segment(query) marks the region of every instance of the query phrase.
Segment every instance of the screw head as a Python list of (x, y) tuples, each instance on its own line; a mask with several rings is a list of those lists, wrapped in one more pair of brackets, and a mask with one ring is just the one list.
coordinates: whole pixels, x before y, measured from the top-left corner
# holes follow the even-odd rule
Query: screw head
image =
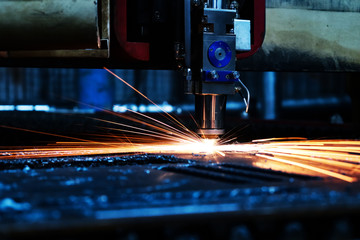
[(212, 78), (214, 80), (219, 78), (219, 77), (218, 73), (214, 70), (213, 69), (210, 73), (211, 80)]
[(240, 77), (240, 73), (238, 71), (234, 71), (232, 74), (233, 78), (235, 79), (239, 79)]

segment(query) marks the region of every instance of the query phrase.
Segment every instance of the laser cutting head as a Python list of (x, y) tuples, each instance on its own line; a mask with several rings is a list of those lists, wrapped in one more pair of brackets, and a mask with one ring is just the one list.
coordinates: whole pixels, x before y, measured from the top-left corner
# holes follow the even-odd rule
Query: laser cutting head
[(264, 38), (265, 30), (265, 0), (248, 1), (244, 0), (240, 1), (234, 0), (201, 0), (197, 1), (185, 0), (184, 11), (185, 21), (184, 52), (185, 82), (185, 92), (191, 94), (195, 94), (195, 109), (198, 127), (197, 133), (202, 137), (207, 138), (217, 138), (223, 134), (225, 130), (224, 122), (226, 109), (226, 103), (227, 95), (232, 95), (239, 92), (245, 102), (247, 112), (251, 95), (244, 84), (240, 81), (240, 75), (236, 70), (236, 60), (246, 58), (254, 54), (261, 46)]
[[(232, 9), (227, 8), (222, 4), (211, 3), (207, 2), (202, 6), (193, 6), (191, 13), (192, 24), (191, 25), (191, 56), (190, 67), (192, 71), (192, 87), (189, 92), (195, 94), (195, 109), (198, 127), (197, 133), (204, 138), (217, 138), (224, 133), (224, 120), (226, 109), (226, 103), (227, 95), (235, 94), (235, 83), (240, 80), (239, 75), (235, 70), (236, 62), (236, 34), (234, 28), (234, 21), (237, 16), (237, 10), (234, 6)], [(249, 30), (248, 35), (251, 35)]]

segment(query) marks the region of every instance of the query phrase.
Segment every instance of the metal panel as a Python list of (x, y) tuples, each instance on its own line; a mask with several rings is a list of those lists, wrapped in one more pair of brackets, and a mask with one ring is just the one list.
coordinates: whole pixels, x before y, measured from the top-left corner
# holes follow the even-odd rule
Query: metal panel
[(51, 49), (77, 49), (98, 48), (100, 44), (100, 39), (98, 25), (98, 1), (80, 0), (48, 0), (36, 1), (20, 0), (14, 1), (0, 0), (0, 45), (1, 49), (10, 50), (27, 50), (34, 49), (38, 50)]
[(248, 20), (235, 19), (234, 22), (234, 29), (236, 36), (236, 50), (239, 51), (250, 51), (251, 49), (251, 22)]
[(355, 12), (359, 12), (360, 10), (360, 1), (354, 0), (333, 0), (329, 1), (319, 0), (266, 0), (266, 4), (268, 8), (288, 8), (316, 10), (334, 11)]
[(240, 69), (289, 71), (360, 71), (360, 1), (322, 1), (318, 0), (314, 1), (285, 1), (273, 0), (267, 2), (267, 8), (266, 27), (267, 31), (264, 43), (260, 51), (251, 58), (242, 60), (238, 66)]

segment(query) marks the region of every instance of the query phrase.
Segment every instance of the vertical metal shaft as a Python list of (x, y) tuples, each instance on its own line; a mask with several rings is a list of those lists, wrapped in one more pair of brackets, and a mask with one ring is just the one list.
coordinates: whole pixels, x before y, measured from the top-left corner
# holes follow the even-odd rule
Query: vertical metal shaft
[(224, 120), (226, 109), (226, 105), (227, 95), (196, 95), (195, 100), (195, 109), (197, 116), (199, 128), (197, 133), (207, 138), (217, 137), (224, 133)]
[(226, 2), (228, 1), (224, 0), (208, 0), (208, 2), (209, 8), (220, 9), (225, 9), (226, 7)]
[(191, 65), (191, 22), (191, 0), (185, 0), (184, 3), (184, 23), (185, 37), (184, 41), (185, 41), (184, 45), (185, 51), (185, 65), (188, 69)]

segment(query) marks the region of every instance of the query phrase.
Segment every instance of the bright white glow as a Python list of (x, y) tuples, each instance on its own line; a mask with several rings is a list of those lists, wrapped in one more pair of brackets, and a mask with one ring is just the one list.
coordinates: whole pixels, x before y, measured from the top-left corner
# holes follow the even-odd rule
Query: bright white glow
[(217, 140), (215, 139), (202, 139), (198, 144), (193, 144), (196, 146), (194, 147), (198, 149), (202, 152), (207, 153), (214, 153), (215, 151), (215, 147), (217, 144)]
[(161, 145), (157, 145), (155, 149), (154, 146), (149, 145), (149, 147), (144, 146), (143, 149), (147, 152), (153, 152), (153, 150), (159, 151), (162, 152), (177, 152), (199, 154), (209, 155), (216, 154), (224, 155), (222, 152), (217, 149), (217, 145), (218, 141), (217, 139), (202, 139), (197, 142), (187, 143), (175, 144)]
[(15, 110), (15, 106), (13, 105), (0, 105), (0, 111), (14, 111)]
[(49, 112), (50, 110), (50, 106), (46, 105), (35, 105), (35, 111), (42, 111)]
[(16, 105), (16, 110), (19, 111), (34, 111), (34, 106), (32, 105), (18, 105), (17, 107)]

